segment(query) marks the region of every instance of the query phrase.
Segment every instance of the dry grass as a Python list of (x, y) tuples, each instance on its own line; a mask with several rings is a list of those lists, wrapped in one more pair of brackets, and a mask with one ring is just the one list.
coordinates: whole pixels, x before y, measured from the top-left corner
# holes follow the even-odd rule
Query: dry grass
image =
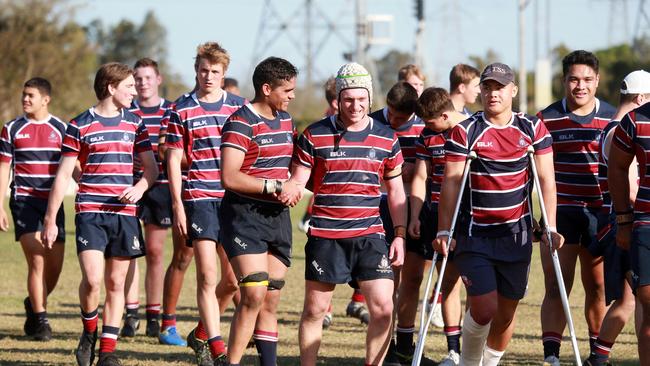
[[(59, 284), (49, 300), (49, 315), (55, 338), (47, 343), (32, 342), (22, 335), (24, 316), (22, 300), (26, 295), (25, 283), (26, 265), (19, 245), (13, 242), (13, 232), (0, 233), (0, 241), (6, 250), (0, 259), (0, 365), (51, 365), (74, 364), (74, 352), (81, 327), (79, 315), (77, 288), (80, 275), (75, 253), (73, 234), (73, 209), (70, 200), (66, 200), (68, 237), (64, 267)], [(541, 363), (542, 350), (540, 338), (539, 308), (543, 294), (543, 279), (536, 249), (531, 272), (528, 295), (519, 306), (515, 335), (506, 353), (502, 363), (520, 365)], [(345, 310), (351, 291), (347, 286), (338, 286), (333, 300), (334, 320), (332, 327), (324, 332), (319, 364), (326, 365), (358, 365), (363, 363), (365, 328), (357, 320), (345, 317)], [(297, 331), (303, 300), (304, 248), (305, 236), (296, 229), (294, 233), (294, 259), (288, 277), (279, 310), (280, 326), (279, 365), (299, 365)], [(193, 359), (190, 348), (179, 348), (159, 345), (156, 340), (140, 335), (133, 341), (122, 341), (118, 343), (118, 352), (125, 365), (190, 365)], [(178, 316), (179, 331), (184, 335), (194, 326), (198, 314), (195, 308), (195, 273), (193, 265), (188, 272), (179, 303)], [(637, 365), (636, 340), (632, 327), (628, 325), (618, 339), (613, 352), (613, 360), (616, 364)], [(588, 351), (587, 331), (583, 316), (581, 284), (577, 281), (571, 302), (582, 354), (585, 358)], [(439, 360), (446, 350), (445, 340), (440, 329), (432, 329), (427, 342), (426, 355)], [(564, 360), (568, 362), (572, 359), (570, 344), (565, 340), (562, 351)], [(222, 332), (227, 335), (232, 312), (229, 308), (223, 321)], [(251, 365), (256, 363), (252, 349), (242, 364)], [(293, 214), (295, 224), (303, 212), (300, 205)], [(171, 251), (171, 241), (167, 247), (167, 258)]]

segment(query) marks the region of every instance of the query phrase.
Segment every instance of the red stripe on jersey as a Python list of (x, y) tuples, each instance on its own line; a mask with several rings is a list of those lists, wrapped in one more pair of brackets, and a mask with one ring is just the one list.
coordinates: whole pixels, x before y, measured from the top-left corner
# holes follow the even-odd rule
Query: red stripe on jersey
[(495, 225), (509, 223), (515, 223), (525, 216), (529, 215), (529, 210), (527, 201), (524, 201), (514, 207), (500, 208), (499, 209), (472, 207), (472, 214), (473, 224), (480, 225)]

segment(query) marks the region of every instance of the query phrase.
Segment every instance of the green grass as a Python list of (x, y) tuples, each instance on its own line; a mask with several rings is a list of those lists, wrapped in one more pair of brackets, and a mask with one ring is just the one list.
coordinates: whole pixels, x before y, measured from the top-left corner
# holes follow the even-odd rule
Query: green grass
[[(20, 247), (13, 239), (13, 232), (0, 233), (0, 243), (3, 247), (3, 254), (0, 258), (0, 365), (51, 365), (74, 364), (73, 350), (76, 346), (81, 326), (77, 291), (80, 275), (74, 244), (73, 208), (71, 199), (66, 199), (67, 227), (68, 232), (65, 263), (59, 284), (49, 299), (49, 315), (55, 338), (47, 343), (33, 342), (23, 336), (22, 329), (24, 318), (22, 300), (26, 295), (26, 264)], [(501, 364), (540, 364), (542, 356), (539, 310), (543, 294), (543, 279), (539, 258), (539, 252), (536, 248), (531, 270), (528, 295), (522, 301), (518, 310), (515, 334)], [(342, 366), (363, 364), (365, 328), (355, 319), (345, 317), (345, 310), (351, 291), (348, 286), (338, 286), (333, 299), (334, 322), (331, 328), (325, 331), (318, 364)], [(280, 337), (278, 365), (298, 365), (298, 327), (304, 294), (304, 251), (305, 235), (294, 229), (294, 256), (279, 309)], [(191, 349), (158, 345), (156, 340), (144, 336), (141, 328), (141, 334), (132, 341), (119, 341), (118, 354), (126, 365), (187, 365), (193, 362)], [(195, 305), (195, 272), (193, 264), (188, 271), (178, 307), (178, 326), (181, 334), (186, 335), (195, 324), (198, 314)], [(612, 360), (619, 365), (637, 365), (636, 340), (632, 326), (628, 325), (619, 337), (613, 351)], [(587, 329), (584, 321), (582, 300), (584, 294), (577, 278), (571, 300), (573, 314), (583, 359), (588, 355)], [(426, 354), (437, 361), (446, 353), (446, 341), (440, 329), (431, 328), (427, 341)], [(573, 358), (567, 330), (562, 349), (563, 361), (568, 362)], [(231, 307), (223, 318), (222, 333), (227, 335), (232, 313)], [(302, 215), (305, 200), (293, 212), (294, 226)], [(254, 350), (248, 350), (243, 365), (255, 364)], [(171, 255), (171, 240), (167, 239), (166, 258)], [(145, 302), (142, 290), (140, 302)]]

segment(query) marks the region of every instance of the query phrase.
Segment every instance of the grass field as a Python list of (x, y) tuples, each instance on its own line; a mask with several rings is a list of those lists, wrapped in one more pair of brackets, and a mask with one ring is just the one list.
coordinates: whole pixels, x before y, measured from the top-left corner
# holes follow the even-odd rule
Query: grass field
[[(13, 231), (0, 234), (0, 243), (4, 252), (0, 259), (0, 365), (53, 365), (74, 364), (74, 351), (81, 328), (77, 291), (80, 275), (74, 244), (73, 208), (69, 197), (66, 201), (67, 225), (67, 238), (65, 263), (59, 284), (49, 299), (49, 317), (54, 333), (54, 339), (46, 344), (29, 340), (23, 335), (22, 328), (24, 317), (22, 300), (26, 295), (26, 264), (20, 247), (13, 239)], [(527, 297), (522, 300), (518, 310), (516, 331), (501, 364), (524, 365), (541, 364), (542, 354), (540, 335), (539, 309), (543, 294), (543, 277), (539, 263), (539, 251), (535, 250)], [(325, 331), (318, 364), (343, 366), (363, 364), (365, 328), (355, 319), (345, 317), (345, 310), (351, 291), (348, 286), (338, 286), (333, 300), (334, 322), (331, 328)], [(280, 337), (278, 365), (298, 365), (298, 326), (303, 300), (305, 235), (294, 228), (294, 256), (279, 309)], [(189, 348), (162, 346), (154, 339), (145, 337), (141, 328), (141, 334), (132, 341), (119, 341), (117, 353), (125, 365), (190, 365), (194, 357)], [(178, 326), (181, 334), (186, 335), (195, 324), (198, 314), (195, 305), (195, 273), (193, 264), (187, 274), (178, 309)], [(632, 326), (628, 325), (619, 337), (612, 354), (612, 361), (618, 365), (637, 365), (636, 340)], [(583, 292), (578, 278), (571, 300), (573, 314), (583, 359), (588, 355), (588, 340), (582, 305)], [(437, 361), (446, 353), (446, 343), (441, 330), (432, 328), (427, 341), (426, 354)], [(573, 357), (567, 331), (562, 349), (563, 360), (568, 364)], [(233, 311), (229, 308), (223, 320), (222, 333), (226, 335)], [(249, 350), (242, 365), (254, 365), (256, 361), (253, 350)], [(302, 214), (304, 206), (300, 205), (293, 211), (294, 227)], [(166, 256), (171, 255), (171, 240), (168, 239)], [(141, 305), (145, 303), (144, 295), (140, 296)]]

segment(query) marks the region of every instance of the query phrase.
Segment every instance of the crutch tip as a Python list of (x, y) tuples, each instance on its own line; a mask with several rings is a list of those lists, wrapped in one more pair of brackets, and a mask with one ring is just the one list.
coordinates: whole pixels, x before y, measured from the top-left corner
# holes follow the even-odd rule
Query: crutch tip
[(534, 153), (534, 151), (535, 151), (533, 146), (531, 145), (532, 146), (528, 146), (527, 151), (530, 154)]
[(476, 159), (477, 157), (477, 153), (473, 150), (471, 150), (468, 155), (468, 159)]

